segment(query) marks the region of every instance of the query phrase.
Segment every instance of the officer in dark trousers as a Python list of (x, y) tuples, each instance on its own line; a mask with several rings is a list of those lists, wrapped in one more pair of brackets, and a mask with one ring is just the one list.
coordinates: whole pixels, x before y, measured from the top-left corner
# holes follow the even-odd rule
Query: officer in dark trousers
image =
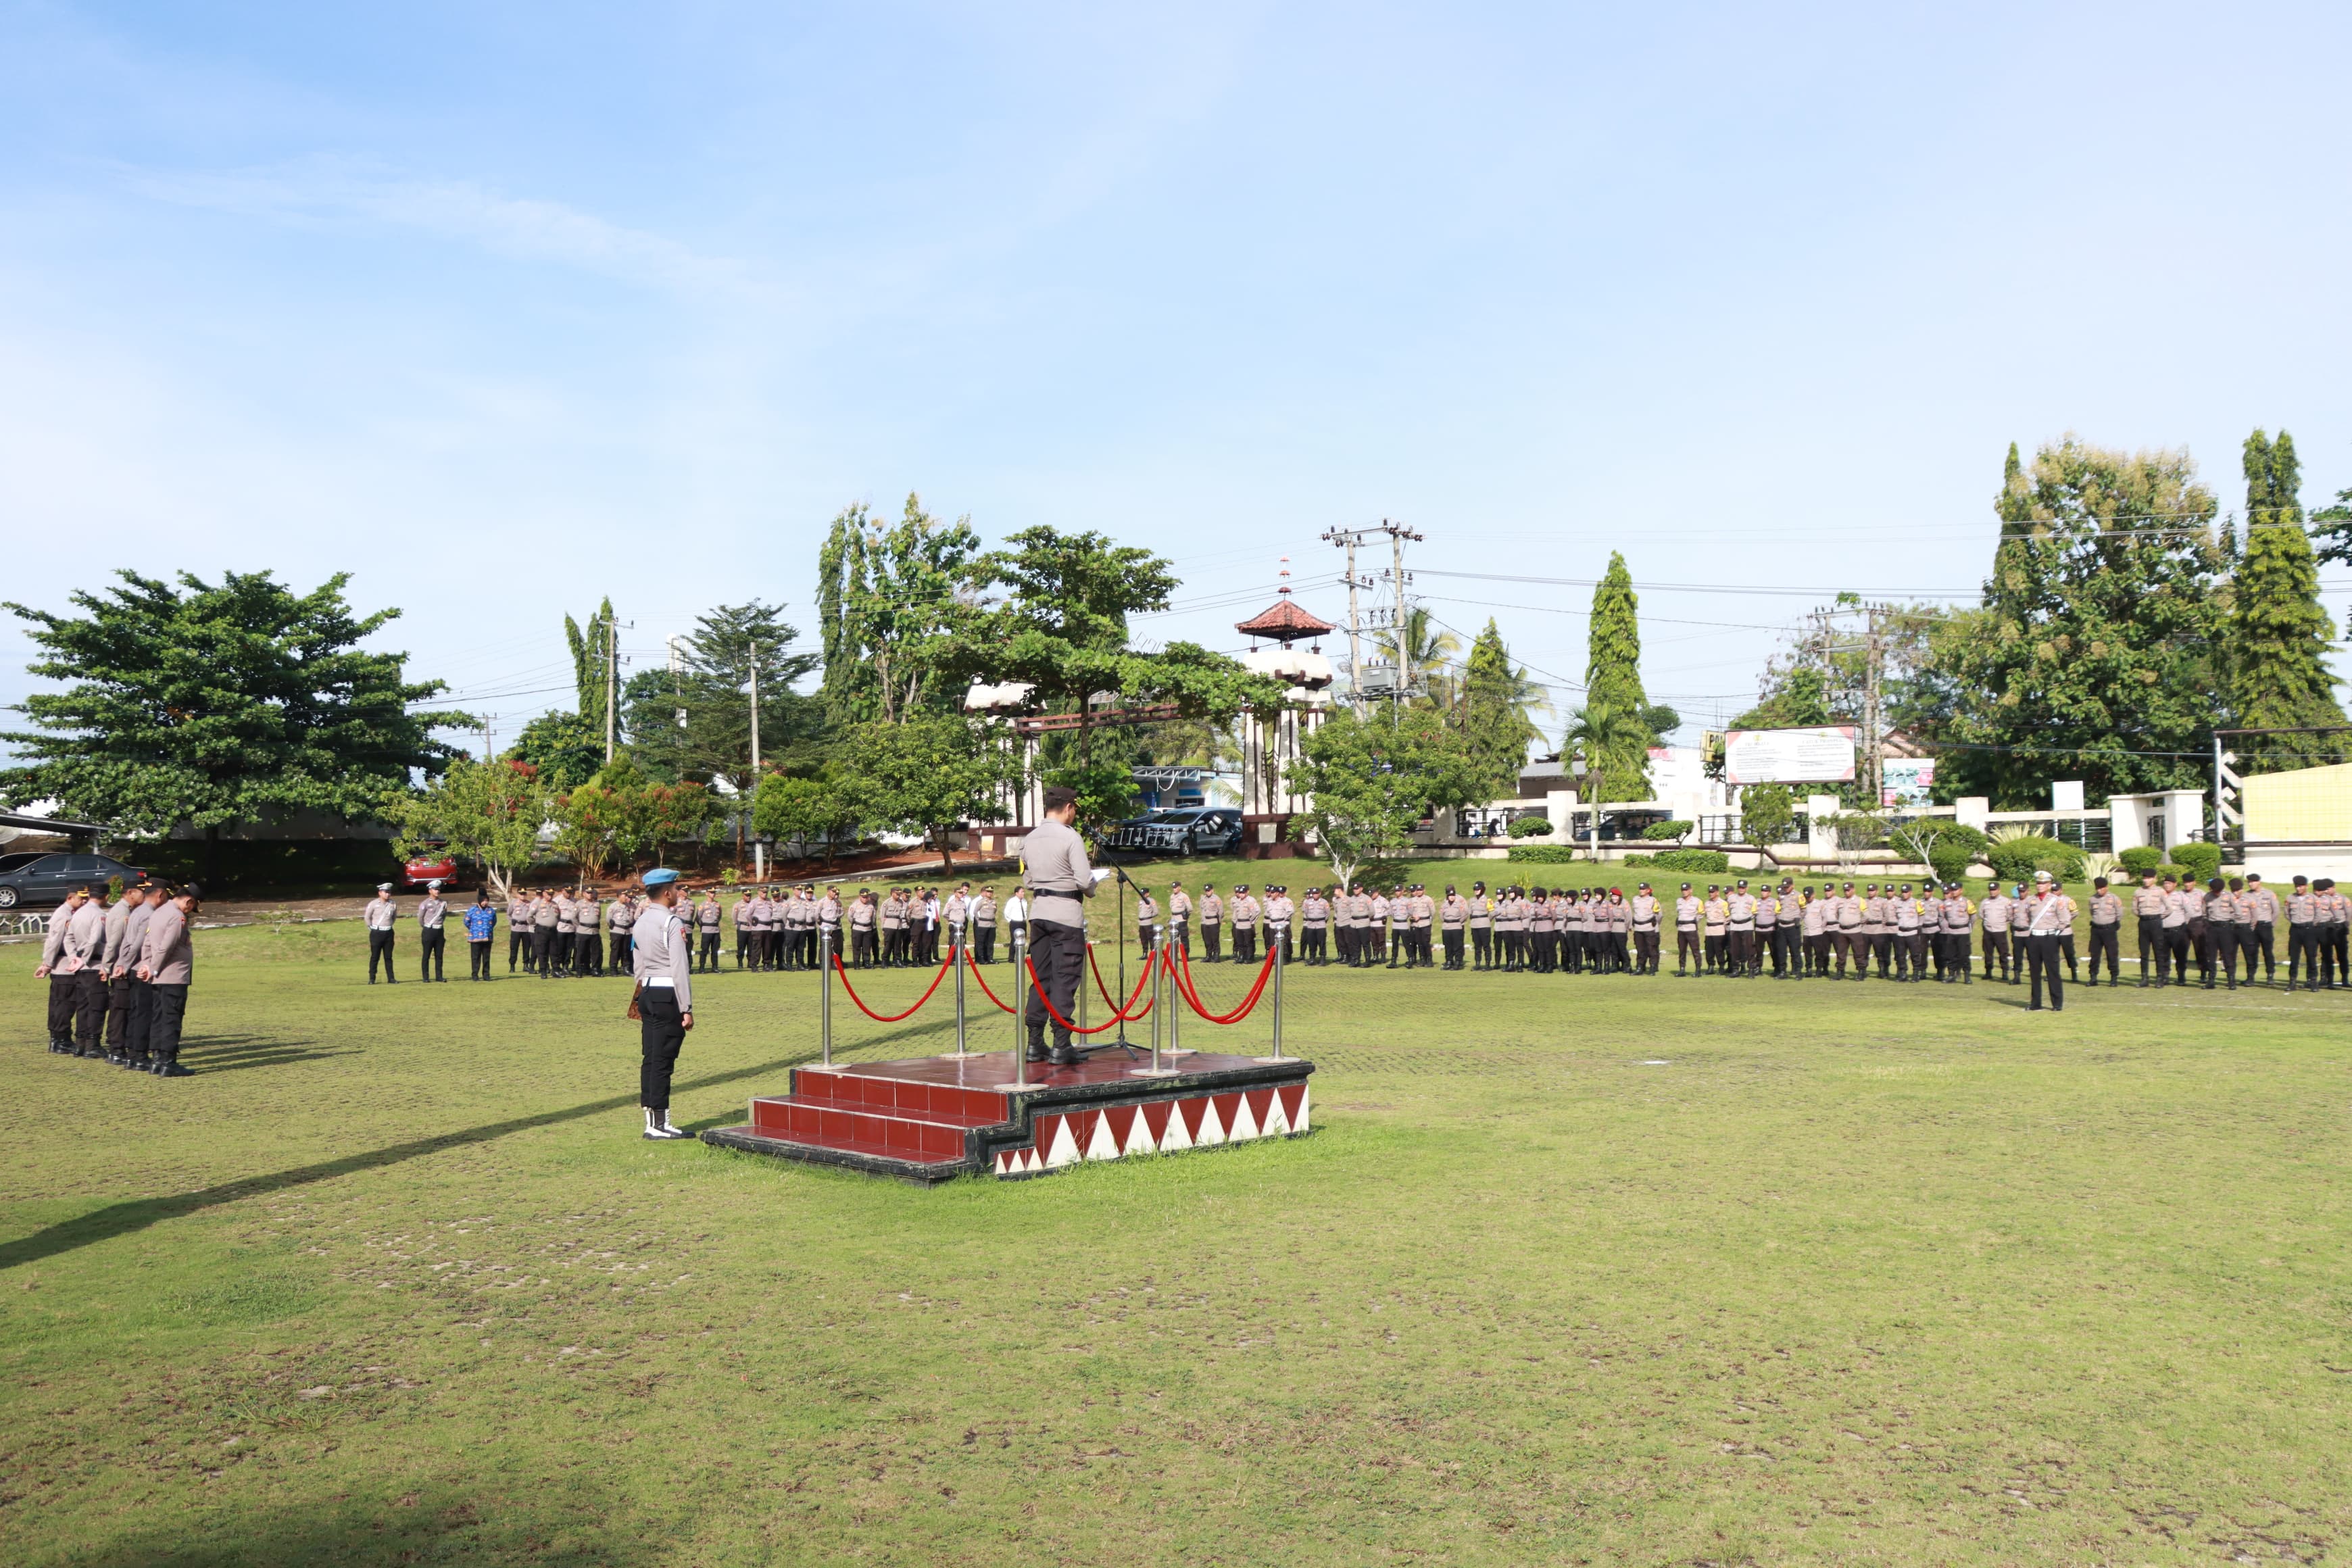
[(1086, 957), (1085, 901), (1108, 872), (1090, 868), (1082, 837), (1073, 829), (1076, 796), (1070, 787), (1055, 785), (1044, 792), (1044, 819), (1024, 838), (1021, 856), (1023, 886), (1029, 900), (1029, 961), (1036, 974), (1024, 1011), (1028, 1061), (1046, 1061), (1045, 1033), (1050, 1020), (1054, 1030), (1053, 1065), (1073, 1068), (1082, 1060), (1072, 1041), (1070, 1026)]
[(152, 985), (148, 1072), (162, 1078), (184, 1078), (193, 1073), (178, 1062), (185, 1009), (193, 974), (193, 952), (188, 927), (199, 906), (199, 889), (191, 883), (152, 913), (136, 975)]
[(445, 983), (446, 927), (448, 907), (440, 891), (440, 881), (428, 881), (425, 897), (421, 900), (416, 910), (420, 937), (420, 981)]
[(628, 1013), (641, 1024), (641, 1101), (645, 1121), (643, 1138), (655, 1141), (683, 1139), (691, 1135), (671, 1124), (668, 1115), (673, 1072), (686, 1033), (692, 1028), (692, 929), (677, 912), (678, 892), (676, 870), (660, 867), (643, 874), (648, 901), (634, 923), (632, 947), (635, 989)]
[(367, 932), (369, 952), (369, 984), (376, 984), (378, 964), (382, 964), (385, 984), (397, 984), (394, 969), (394, 926), (398, 915), (397, 906), (393, 898), (393, 885), (389, 882), (378, 885), (375, 898), (365, 906), (363, 917)]

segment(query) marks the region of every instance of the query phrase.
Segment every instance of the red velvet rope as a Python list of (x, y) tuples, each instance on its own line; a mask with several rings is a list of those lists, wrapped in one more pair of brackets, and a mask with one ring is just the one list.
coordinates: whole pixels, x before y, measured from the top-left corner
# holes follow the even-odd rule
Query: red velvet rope
[(1152, 963), (1147, 963), (1133, 993), (1123, 1006), (1111, 996), (1102, 980), (1093, 948), (1090, 943), (1087, 949), (1088, 963), (1098, 991), (1107, 1005), (1113, 1009), (1114, 1022), (1139, 1020), (1150, 1013), (1152, 1004), (1147, 1002), (1139, 1011), (1128, 1012), (1141, 996), (1151, 973)]
[(1279, 952), (1279, 942), (1270, 946), (1254, 986), (1239, 1008), (1231, 1014), (1221, 1016), (1209, 1013), (1199, 999), (1189, 975), (1189, 954), (1178, 946), (1170, 961), (1178, 980), (1178, 991), (1195, 1013), (1212, 1025), (1229, 1025), (1239, 1022), (1254, 1009), (1267, 984)]
[(977, 960), (967, 950), (966, 958), (974, 978), (987, 999), (1001, 1011), (1009, 1014), (1014, 1013), (1016, 1009), (997, 997), (988, 984), (982, 968)]
[(834, 955), (834, 966), (839, 974), (845, 992), (860, 1011), (872, 1020), (883, 1023), (893, 1023), (903, 1020), (920, 1009), (937, 990), (955, 956), (955, 950), (951, 948), (948, 957), (943, 960), (929, 986), (913, 1005), (898, 1015), (886, 1016), (876, 1013), (866, 1006), (857, 995), (849, 980), (848, 972), (838, 954)]
[(1034, 961), (1024, 954), (1023, 962), (1027, 971), (1033, 988), (1055, 1024), (1074, 1034), (1087, 1037), (1112, 1027), (1123, 1020), (1115, 1016), (1102, 1025), (1088, 1028), (1081, 1028), (1072, 1024), (1059, 1013), (1045, 992), (1034, 966)]

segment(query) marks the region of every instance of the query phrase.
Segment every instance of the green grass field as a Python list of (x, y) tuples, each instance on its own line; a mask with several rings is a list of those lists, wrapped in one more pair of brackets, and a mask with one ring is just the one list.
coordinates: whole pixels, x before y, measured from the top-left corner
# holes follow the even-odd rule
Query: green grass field
[[(2074, 992), (2063, 1016), (2029, 1015), (2012, 988), (1291, 971), (1286, 1043), (1319, 1063), (1310, 1138), (927, 1191), (635, 1135), (634, 1037), (618, 981), (366, 987), (355, 923), (203, 932), (185, 1081), (163, 1082), (46, 1053), (30, 947), (0, 948), (10, 1138), (0, 1158), (0, 1538), (10, 1563), (2018, 1563), (2314, 1562), (2339, 1555), (2352, 1525), (2352, 1275), (2347, 1258), (2347, 1000), (2273, 992)], [(813, 978), (723, 973), (705, 987), (679, 1078), (681, 1124), (727, 1123), (814, 1051)], [(846, 1055), (910, 1056), (949, 1048), (945, 1013), (919, 1026), (844, 1026)]]

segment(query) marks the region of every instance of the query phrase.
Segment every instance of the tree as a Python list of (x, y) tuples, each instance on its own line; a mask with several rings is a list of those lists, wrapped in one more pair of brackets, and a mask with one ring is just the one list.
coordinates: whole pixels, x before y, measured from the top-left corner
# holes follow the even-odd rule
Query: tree
[(2317, 547), (2317, 560), (2323, 563), (2352, 563), (2352, 488), (2338, 491), (2335, 503), (2313, 513), (2310, 521), (2316, 525), (2311, 531)]
[(617, 837), (625, 805), (611, 788), (592, 781), (579, 784), (553, 799), (553, 819), (557, 826), (552, 845), (558, 854), (576, 866), (585, 879), (600, 879), (618, 852)]
[(824, 676), (821, 696), (833, 721), (845, 725), (877, 719), (895, 721), (919, 711), (953, 712), (961, 694), (951, 668), (957, 649), (971, 636), (982, 609), (981, 544), (967, 517), (943, 525), (922, 510), (919, 495), (908, 494), (899, 522), (887, 528), (876, 523), (862, 504), (846, 509), (834, 520), (819, 557), (819, 606)]
[[(2273, 442), (2258, 427), (2245, 442), (2242, 463), (2247, 487), (2245, 544), (2234, 576), (2225, 660), (2236, 727), (2253, 729), (2342, 724), (2345, 721), (2326, 660), (2333, 641), (2333, 620), (2320, 603), (2317, 567), (2299, 503), (2299, 465), (2290, 436), (2283, 429)], [(2336, 762), (2345, 754), (2339, 742), (2325, 735), (2240, 736), (2236, 743), (2244, 773), (2305, 765), (2306, 757)]]
[(1402, 669), (1408, 668), (1428, 693), (1422, 700), (1439, 709), (1452, 708), (1455, 700), (1454, 668), (1461, 651), (1460, 638), (1433, 619), (1424, 605), (1408, 605), (1401, 627), (1393, 625), (1376, 634), (1374, 640), (1378, 653)]
[(515, 744), (503, 754), (505, 760), (526, 763), (535, 770), (546, 789), (559, 794), (588, 780), (604, 764), (602, 726), (593, 726), (580, 714), (552, 710), (528, 721)]
[(1664, 733), (1652, 721), (1661, 717), (1671, 721), (1667, 728), (1678, 726), (1679, 717), (1670, 709), (1653, 709), (1645, 695), (1639, 668), (1641, 651), (1637, 600), (1622, 554), (1612, 552), (1609, 566), (1594, 591), (1588, 634), (1587, 701), (1601, 701), (1611, 712), (1632, 713), (1649, 728), (1642, 746), (1645, 768), (1647, 748), (1664, 743)]
[(1365, 864), (1409, 850), (1414, 828), (1424, 817), (1485, 798), (1485, 782), (1464, 742), (1433, 710), (1412, 708), (1360, 721), (1346, 709), (1338, 709), (1301, 743), (1301, 755), (1286, 771), (1289, 790), (1313, 802), (1307, 816), (1339, 882), (1352, 885)]
[(599, 737), (604, 734), (611, 666), (612, 638), (616, 619), (608, 595), (583, 628), (567, 614), (564, 623), (567, 642), (574, 669), (577, 713), (592, 724)]
[(224, 824), (267, 822), (278, 814), (310, 809), (349, 819), (389, 819), (416, 774), (436, 777), (460, 751), (431, 738), (436, 727), (472, 727), (469, 715), (422, 709), (445, 685), (404, 679), (404, 653), (362, 651), (358, 645), (399, 616), (395, 608), (355, 617), (343, 596), (347, 573), (302, 595), (264, 574), (230, 574), (212, 584), (183, 572), (174, 584), (121, 571), (120, 586), (70, 596), (85, 615), (70, 617), (8, 603), (43, 650), (29, 673), (68, 684), (64, 690), (34, 694), (20, 706), (34, 731), (3, 735), (30, 760), (0, 772), (0, 798), (17, 805), (54, 797), (65, 815), (107, 823), (118, 831), (160, 833), (182, 825), (202, 827), (215, 842)]
[(763, 837), (782, 844), (822, 845), (828, 865), (833, 863), (841, 842), (855, 842), (866, 825), (864, 805), (846, 772), (835, 765), (811, 778), (771, 773), (761, 778), (753, 804), (752, 819), (755, 829)]
[(459, 756), (425, 790), (402, 801), (396, 810), (400, 832), (394, 846), (397, 854), (410, 858), (435, 845), (445, 846), (451, 855), (480, 864), (497, 900), (509, 899), (515, 877), (537, 858), (539, 834), (550, 813), (549, 794), (536, 768), (526, 763), (505, 761), (479, 763)]
[(1548, 706), (1542, 689), (1514, 663), (1492, 617), (1473, 643), (1455, 706), (1454, 724), (1486, 790), (1498, 795), (1514, 790), (1530, 744), (1542, 737), (1531, 711)]
[(1582, 757), (1580, 786), (1591, 812), (1591, 832), (1597, 843), (1601, 807), (1614, 788), (1622, 792), (1646, 785), (1647, 751), (1654, 737), (1644, 714), (1635, 706), (1589, 691), (1586, 703), (1571, 711), (1562, 742), (1562, 755)]
[(1836, 722), (1829, 700), (1828, 674), (1817, 666), (1799, 664), (1774, 669), (1768, 668), (1766, 685), (1758, 703), (1731, 721), (1728, 728), (1736, 730), (1817, 727)]
[(2072, 436), (2040, 448), (2029, 470), (2011, 447), (1996, 507), (2000, 531), (1981, 609), (1936, 645), (1951, 696), (1937, 793), (1989, 795), (2000, 806), (2039, 803), (2049, 778), (2081, 778), (2093, 796), (2200, 784), (2221, 680), (2213, 653), (2223, 614), (2216, 599), (2221, 552), (2212, 527), (2218, 506), (2183, 450), (2125, 452), (2093, 447)]
[(666, 780), (719, 783), (747, 799), (752, 789), (751, 689), (757, 673), (761, 759), (793, 772), (812, 771), (821, 763), (826, 716), (819, 700), (793, 690), (793, 684), (817, 668), (814, 655), (793, 651), (799, 632), (782, 619), (783, 606), (756, 600), (718, 606), (699, 616), (694, 632), (677, 641), (675, 669), (642, 671), (630, 679), (627, 695), (631, 752), (650, 775)]
[(921, 715), (897, 723), (879, 720), (857, 727), (845, 751), (845, 761), (870, 823), (923, 836), (939, 850), (948, 869), (953, 868), (950, 833), (966, 823), (999, 820), (1005, 815), (1003, 796), (1020, 782), (1018, 761), (982, 726), (957, 715)]
[(1749, 844), (1762, 846), (1780, 843), (1781, 836), (1794, 821), (1794, 793), (1786, 784), (1768, 783), (1744, 787), (1740, 795), (1743, 836)]

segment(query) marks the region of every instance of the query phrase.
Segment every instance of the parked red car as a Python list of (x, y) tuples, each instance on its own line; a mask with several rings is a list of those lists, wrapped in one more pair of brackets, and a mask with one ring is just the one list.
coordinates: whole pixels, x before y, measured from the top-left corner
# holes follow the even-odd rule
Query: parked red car
[(429, 882), (438, 880), (447, 887), (455, 886), (458, 868), (454, 858), (445, 853), (425, 855), (410, 858), (404, 863), (403, 870), (404, 882), (408, 888), (421, 888)]

